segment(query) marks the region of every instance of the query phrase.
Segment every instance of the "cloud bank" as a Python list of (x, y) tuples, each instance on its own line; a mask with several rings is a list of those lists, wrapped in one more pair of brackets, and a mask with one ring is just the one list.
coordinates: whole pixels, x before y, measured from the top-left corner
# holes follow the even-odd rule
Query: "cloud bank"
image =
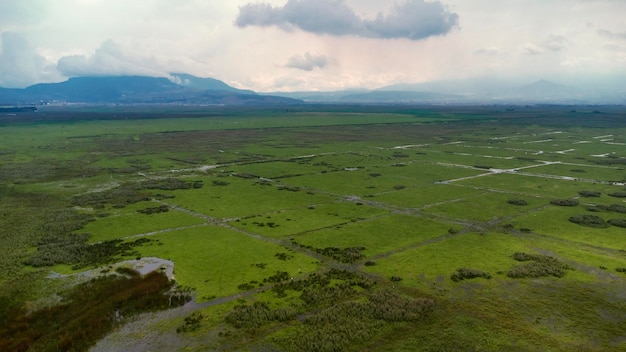
[(50, 63), (42, 56), (38, 54), (35, 47), (22, 34), (14, 32), (3, 32), (0, 36), (0, 86), (20, 88), (35, 82), (53, 80), (58, 78), (54, 66)]
[(443, 35), (458, 27), (458, 15), (448, 10), (442, 3), (437, 1), (429, 2), (422, 0), (409, 0), (399, 3), (395, 3), (387, 14), (379, 12), (375, 19), (366, 19), (359, 16), (341, 0), (289, 0), (283, 7), (277, 7), (264, 3), (250, 3), (239, 8), (239, 13), (235, 22), (238, 27), (257, 26), (263, 27), (276, 26), (284, 30), (290, 31), (296, 28), (310, 33), (340, 36), (348, 35), (369, 38), (418, 40), (433, 36)]
[(68, 77), (83, 76), (104, 76), (127, 75), (168, 76), (168, 73), (162, 71), (157, 68), (158, 64), (148, 57), (131, 53), (126, 50), (112, 40), (106, 40), (91, 56), (77, 55), (66, 56), (59, 59), (57, 64), (57, 68), (61, 74)]

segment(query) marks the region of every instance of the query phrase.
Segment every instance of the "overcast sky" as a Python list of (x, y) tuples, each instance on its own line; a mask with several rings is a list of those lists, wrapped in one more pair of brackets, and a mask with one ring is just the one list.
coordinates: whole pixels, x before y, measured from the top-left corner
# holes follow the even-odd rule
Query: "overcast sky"
[(499, 77), (529, 83), (542, 78), (562, 82), (579, 78), (626, 75), (626, 0), (259, 0), (0, 0), (0, 87), (23, 87), (40, 82), (61, 81), (73, 76), (134, 74), (164, 76), (173, 71), (220, 79), (233, 86), (260, 91), (332, 90), (348, 88), (375, 88), (396, 83), (411, 83), (479, 77)]

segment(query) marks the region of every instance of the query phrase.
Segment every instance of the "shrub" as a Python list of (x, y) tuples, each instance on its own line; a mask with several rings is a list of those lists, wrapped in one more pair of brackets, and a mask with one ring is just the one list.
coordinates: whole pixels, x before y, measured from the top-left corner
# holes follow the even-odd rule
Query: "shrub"
[(166, 205), (160, 205), (162, 206), (155, 207), (151, 207), (143, 209), (138, 210), (138, 212), (144, 214), (149, 215), (159, 213), (167, 212), (169, 211), (169, 207)]
[(590, 215), (586, 214), (582, 215), (573, 216), (568, 219), (570, 222), (585, 226), (597, 228), (604, 228), (608, 226), (604, 220), (600, 217), (595, 215)]
[(601, 196), (601, 192), (594, 191), (590, 191), (584, 190), (583, 191), (579, 191), (578, 194), (583, 197), (599, 197)]
[(611, 225), (619, 227), (626, 228), (626, 219), (611, 219), (607, 222)]
[(507, 276), (511, 278), (524, 278), (528, 277), (532, 278), (552, 276), (560, 278), (566, 274), (566, 270), (572, 270), (574, 269), (570, 266), (557, 260), (556, 258), (544, 255), (524, 253), (522, 252), (517, 252), (512, 255), (514, 260), (524, 262), (531, 262), (516, 266), (507, 272)]
[(511, 199), (506, 202), (509, 204), (519, 206), (524, 206), (528, 205), (528, 202), (522, 199)]
[(580, 202), (576, 199), (555, 199), (550, 202), (552, 205), (561, 206), (577, 206), (579, 203)]
[(251, 305), (238, 305), (231, 312), (226, 315), (225, 320), (228, 323), (237, 328), (255, 328), (260, 327), (274, 321), (287, 321), (293, 319), (296, 315), (296, 311), (292, 308), (283, 308), (271, 309), (267, 303), (258, 301)]
[(587, 207), (587, 211), (598, 212), (605, 211), (609, 212), (626, 213), (626, 207), (622, 205), (618, 204), (612, 204), (608, 206), (606, 205), (592, 205)]
[(470, 279), (482, 277), (483, 278), (490, 279), (491, 275), (488, 273), (480, 270), (468, 268), (460, 268), (455, 271), (451, 276), (451, 280), (455, 282), (461, 281), (466, 279)]
[(608, 195), (612, 197), (621, 198), (626, 198), (626, 191), (616, 191), (618, 192), (609, 193)]
[(202, 321), (204, 317), (202, 313), (194, 312), (189, 316), (184, 319), (183, 325), (177, 328), (176, 331), (177, 333), (192, 332), (197, 330), (201, 326), (200, 322)]
[(507, 276), (511, 278), (528, 278), (526, 277), (534, 278), (550, 276), (558, 277), (559, 278), (565, 275), (565, 270), (558, 266), (553, 265), (549, 265), (545, 263), (535, 262), (530, 263), (521, 265), (515, 267), (508, 272)]

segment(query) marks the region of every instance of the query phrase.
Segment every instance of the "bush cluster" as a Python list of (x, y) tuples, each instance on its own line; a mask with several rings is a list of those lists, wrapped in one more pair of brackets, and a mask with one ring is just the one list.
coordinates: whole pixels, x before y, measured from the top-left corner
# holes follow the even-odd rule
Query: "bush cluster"
[(302, 291), (309, 289), (308, 296), (313, 297), (310, 302), (313, 302), (315, 296), (323, 296), (331, 293), (328, 290), (322, 293), (315, 293), (311, 290), (320, 290), (330, 285), (333, 280), (340, 280), (352, 287), (359, 287), (363, 289), (367, 289), (373, 287), (376, 283), (376, 282), (350, 271), (339, 269), (333, 269), (320, 273), (313, 273), (305, 279), (297, 280), (282, 281), (275, 284), (271, 289), (280, 297), (285, 296), (285, 290)]
[(205, 317), (201, 313), (197, 312), (193, 312), (192, 314), (184, 319), (183, 325), (179, 326), (176, 330), (176, 332), (180, 334), (180, 333), (191, 332), (195, 331), (201, 327), (201, 322), (204, 318)]
[(311, 246), (305, 245), (300, 244), (295, 241), (292, 241), (292, 244), (308, 249), (325, 256), (330, 257), (340, 262), (347, 263), (354, 263), (359, 260), (366, 256), (360, 252), (366, 249), (362, 246), (354, 247), (348, 247), (344, 248), (334, 247), (316, 248)]
[(203, 181), (184, 181), (179, 179), (173, 178), (166, 178), (164, 179), (153, 179), (141, 182), (141, 188), (146, 189), (173, 190), (190, 189), (195, 188), (193, 189), (203, 188)]
[(578, 215), (569, 217), (569, 221), (573, 223), (589, 227), (600, 228), (604, 228), (608, 226), (604, 219), (598, 216), (594, 215), (585, 214), (583, 215)]
[(626, 206), (625, 206), (618, 204), (612, 204), (610, 205), (592, 205), (587, 207), (587, 211), (598, 212), (603, 211), (621, 213), (626, 213)]
[(138, 212), (144, 214), (148, 215), (160, 213), (167, 212), (169, 211), (169, 207), (166, 205), (160, 205), (162, 206), (154, 207), (150, 207), (143, 209), (138, 210)]
[(626, 219), (611, 219), (607, 221), (610, 225), (612, 225), (618, 227), (626, 228)]
[(451, 276), (451, 280), (455, 282), (461, 281), (466, 279), (481, 278), (491, 279), (491, 275), (488, 273), (480, 270), (468, 268), (458, 268)]
[(580, 202), (576, 199), (555, 199), (550, 202), (552, 205), (561, 206), (577, 206), (579, 203)]
[(271, 322), (278, 321), (278, 322), (291, 320), (295, 317), (297, 313), (294, 309), (289, 307), (272, 309), (266, 302), (258, 301), (250, 305), (238, 305), (234, 307), (234, 309), (225, 316), (225, 321), (236, 328), (248, 328), (246, 329), (258, 328)]
[(73, 205), (85, 207), (88, 206), (98, 209), (104, 208), (106, 204), (110, 204), (118, 208), (122, 208), (129, 204), (150, 200), (152, 198), (172, 198), (170, 196), (159, 194), (153, 194), (149, 191), (156, 190), (164, 190), (195, 189), (203, 187), (203, 181), (185, 181), (173, 178), (157, 179), (147, 180), (140, 183), (135, 183), (131, 182), (125, 183), (115, 188), (99, 192), (93, 192), (75, 196), (72, 201)]
[(32, 256), (24, 261), (24, 265), (29, 265), (35, 267), (52, 266), (58, 264), (65, 264), (72, 265), (72, 269), (79, 269), (91, 266), (106, 264), (114, 260), (114, 256), (136, 256), (140, 254), (134, 248), (153, 241), (146, 238), (140, 238), (132, 242), (125, 242), (121, 240), (112, 240), (91, 244), (87, 243), (90, 234), (53, 234), (42, 238), (38, 244), (36, 253)]
[(435, 306), (434, 300), (426, 298), (410, 298), (388, 289), (384, 289), (368, 293), (365, 300), (353, 301), (346, 301), (334, 304), (305, 319), (303, 324), (294, 333), (274, 338), (274, 342), (284, 350), (303, 351), (341, 351), (357, 344), (372, 340), (383, 327), (387, 323), (418, 321), (433, 310)]
[(621, 198), (626, 198), (626, 191), (617, 191), (615, 192), (607, 194), (612, 197)]
[(528, 202), (526, 200), (520, 199), (511, 199), (507, 201), (508, 204), (520, 206), (524, 206), (528, 205)]
[(528, 278), (526, 277), (534, 278), (551, 276), (560, 278), (564, 276), (567, 270), (574, 270), (572, 267), (559, 261), (555, 258), (548, 256), (536, 254), (531, 254), (520, 252), (518, 252), (513, 255), (514, 260), (522, 262), (531, 262), (516, 266), (507, 272), (507, 276), (511, 278)]
[(582, 197), (599, 197), (601, 196), (601, 192), (584, 190), (583, 191), (579, 191), (578, 194)]

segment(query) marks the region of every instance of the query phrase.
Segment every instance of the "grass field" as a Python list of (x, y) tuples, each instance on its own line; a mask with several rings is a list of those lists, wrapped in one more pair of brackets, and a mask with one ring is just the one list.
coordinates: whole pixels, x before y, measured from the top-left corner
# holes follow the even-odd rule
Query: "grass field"
[(83, 279), (82, 273), (94, 269), (109, 273), (107, 267), (123, 260), (155, 257), (173, 261), (176, 287), (169, 295), (191, 294), (194, 300), (185, 306), (122, 320), (93, 350), (130, 350), (148, 346), (175, 350), (518, 351), (620, 351), (626, 349), (626, 190), (626, 121), (621, 107), (602, 107), (602, 113), (572, 112), (570, 107), (519, 107), (513, 111), (502, 107), (365, 107), (325, 106), (280, 108), (175, 107), (81, 107), (63, 111), (50, 108), (20, 119), (0, 117), (0, 252), (0, 299), (0, 340), (9, 339), (15, 318), (62, 302)]

